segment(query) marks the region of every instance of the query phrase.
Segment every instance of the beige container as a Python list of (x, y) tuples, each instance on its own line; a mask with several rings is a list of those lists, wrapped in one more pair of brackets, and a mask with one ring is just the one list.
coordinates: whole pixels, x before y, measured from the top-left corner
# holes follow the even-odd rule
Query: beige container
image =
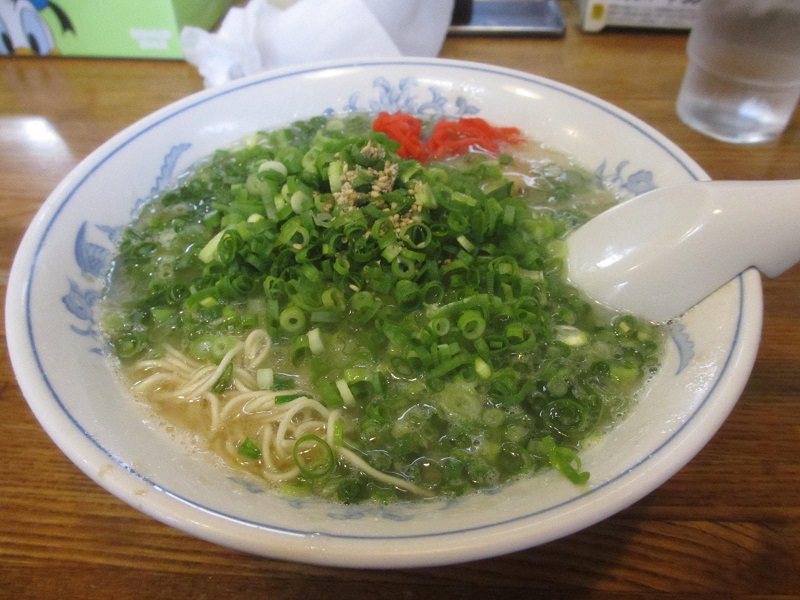
[(692, 25), (701, 0), (576, 0), (580, 11), (582, 29), (587, 32), (595, 32), (600, 31), (607, 27), (631, 27), (673, 29), (689, 29)]

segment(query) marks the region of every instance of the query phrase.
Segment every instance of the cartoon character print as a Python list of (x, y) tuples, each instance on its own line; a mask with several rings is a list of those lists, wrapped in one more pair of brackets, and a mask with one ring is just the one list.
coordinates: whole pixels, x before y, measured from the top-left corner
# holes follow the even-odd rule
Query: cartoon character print
[(41, 10), (49, 9), (54, 13), (63, 31), (74, 31), (71, 21), (62, 8), (50, 0), (0, 0), (0, 55), (49, 55), (58, 53), (52, 33), (47, 23), (39, 14)]

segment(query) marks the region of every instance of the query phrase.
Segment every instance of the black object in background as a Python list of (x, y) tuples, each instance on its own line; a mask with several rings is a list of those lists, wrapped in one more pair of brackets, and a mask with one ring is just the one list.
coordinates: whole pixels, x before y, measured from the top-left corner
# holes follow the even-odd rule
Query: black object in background
[(456, 0), (453, 15), (449, 29), (450, 35), (468, 35), (479, 36), (483, 35), (512, 36), (562, 36), (565, 31), (563, 16), (558, 0)]

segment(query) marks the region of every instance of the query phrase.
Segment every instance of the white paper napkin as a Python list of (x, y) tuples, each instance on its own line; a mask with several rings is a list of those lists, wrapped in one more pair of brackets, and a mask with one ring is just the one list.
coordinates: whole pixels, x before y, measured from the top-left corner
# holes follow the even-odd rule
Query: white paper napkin
[(408, 56), (437, 56), (443, 44), (452, 15), (454, 0), (270, 0), (250, 0), (244, 7), (231, 7), (215, 33), (192, 27), (183, 28), (181, 42), (186, 60), (197, 67), (207, 88), (247, 75), (279, 67), (290, 66), (319, 60)]

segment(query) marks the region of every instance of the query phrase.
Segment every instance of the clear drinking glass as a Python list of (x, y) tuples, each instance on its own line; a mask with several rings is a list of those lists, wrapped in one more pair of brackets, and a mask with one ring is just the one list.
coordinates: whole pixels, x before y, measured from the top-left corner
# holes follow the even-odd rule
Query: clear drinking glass
[(784, 131), (800, 99), (800, 0), (703, 0), (688, 40), (687, 50), (689, 61), (677, 102), (677, 114), (690, 127), (719, 140), (736, 143), (755, 143), (773, 140)]

